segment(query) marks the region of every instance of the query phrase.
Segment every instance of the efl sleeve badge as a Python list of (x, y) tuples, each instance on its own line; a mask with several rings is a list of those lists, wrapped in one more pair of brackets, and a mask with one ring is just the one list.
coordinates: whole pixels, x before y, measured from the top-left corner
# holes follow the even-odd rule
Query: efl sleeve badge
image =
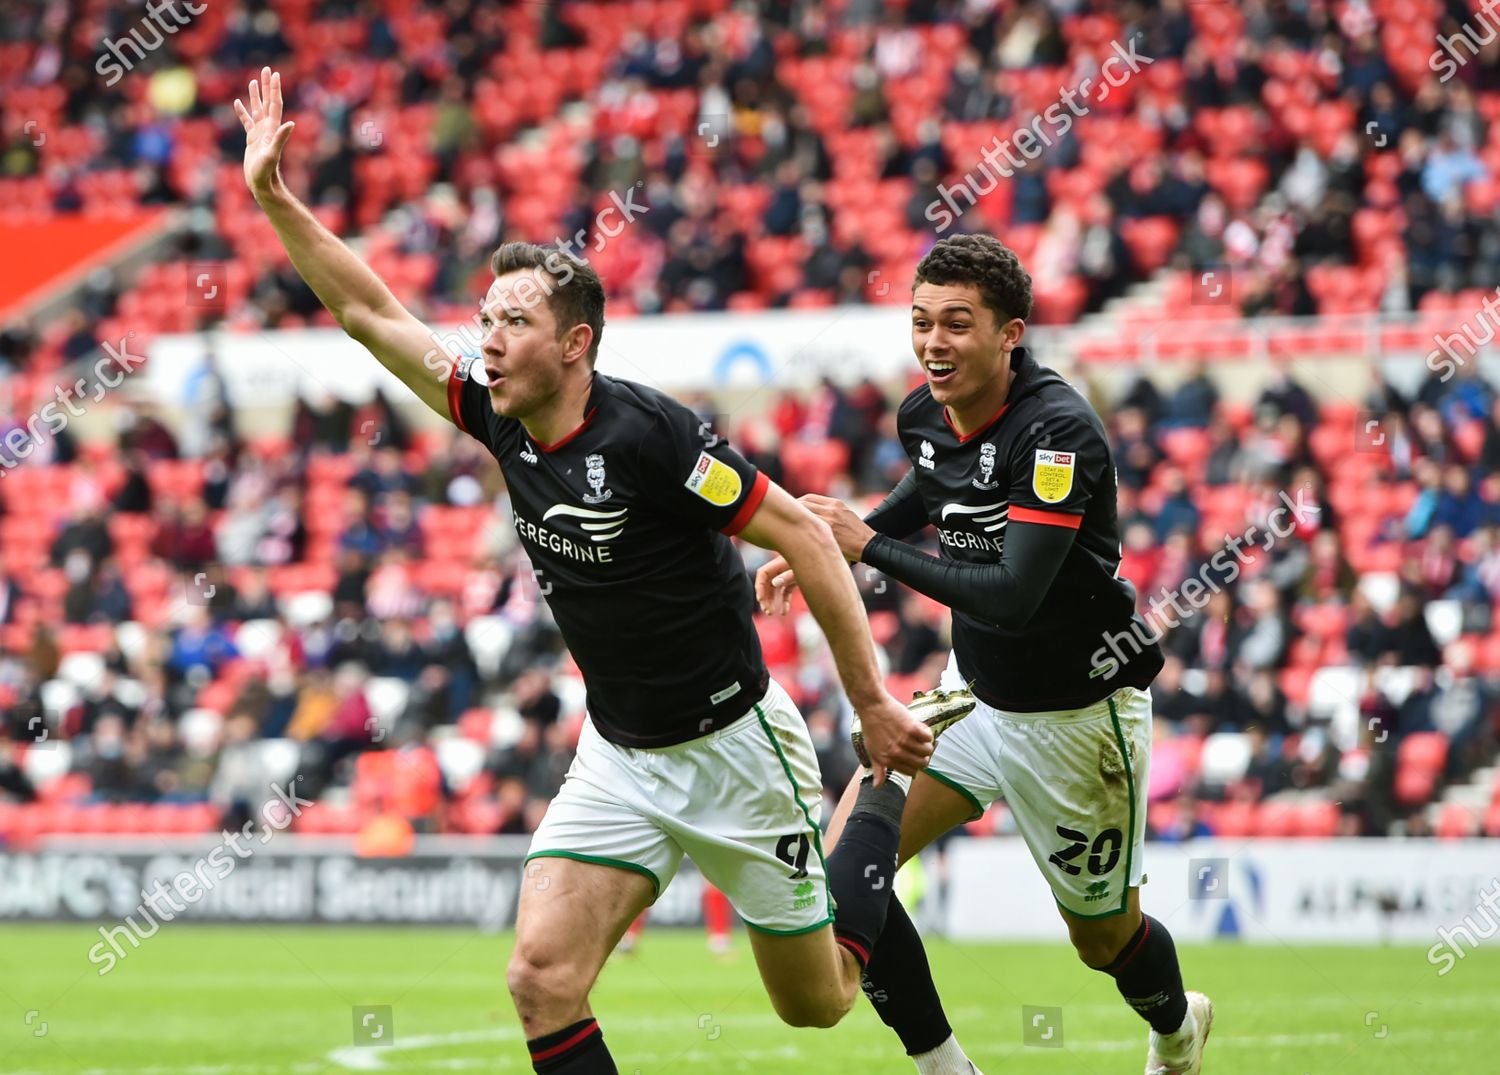
[(1033, 491), (1042, 503), (1056, 504), (1064, 501), (1073, 489), (1076, 453), (1040, 449), (1036, 450), (1032, 484)]
[(685, 483), (686, 488), (713, 505), (723, 507), (733, 504), (739, 498), (742, 488), (742, 482), (738, 473), (731, 467), (704, 451), (700, 455), (692, 472)]

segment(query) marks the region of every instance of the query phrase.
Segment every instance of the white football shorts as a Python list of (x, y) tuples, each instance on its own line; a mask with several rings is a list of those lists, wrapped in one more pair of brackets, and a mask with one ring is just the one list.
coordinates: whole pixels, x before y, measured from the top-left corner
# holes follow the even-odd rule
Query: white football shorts
[(670, 747), (646, 749), (624, 747), (605, 740), (586, 719), (572, 766), (533, 838), (528, 858), (561, 857), (637, 871), (654, 881), (658, 897), (675, 874), (685, 853), (708, 881), (723, 891), (748, 925), (763, 932), (788, 935), (811, 932), (832, 922), (833, 914), (819, 825), (823, 787), (816, 755), (803, 719), (788, 695), (773, 679), (765, 696), (739, 720), (707, 736)]
[[(926, 772), (970, 801), (977, 819), (996, 798), (1005, 800), (1022, 836), (1061, 908), (1080, 918), (1104, 918), (1124, 912), (1129, 888), (1141, 885), (1152, 727), (1152, 702), (1148, 691), (1126, 686), (1087, 708), (1068, 711), (1021, 713), (998, 710), (980, 700), (973, 712), (942, 734)], [(952, 659), (941, 683), (948, 690), (965, 686)]]

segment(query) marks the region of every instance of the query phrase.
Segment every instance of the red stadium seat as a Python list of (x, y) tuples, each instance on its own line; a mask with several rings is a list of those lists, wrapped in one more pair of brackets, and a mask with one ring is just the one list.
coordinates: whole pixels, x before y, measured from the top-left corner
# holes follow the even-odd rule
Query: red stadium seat
[(1259, 810), (1258, 804), (1244, 801), (1231, 801), (1218, 805), (1211, 813), (1210, 825), (1215, 835), (1226, 838), (1251, 836), (1255, 833)]
[(1459, 839), (1480, 836), (1481, 826), (1481, 818), (1475, 811), (1458, 803), (1450, 803), (1441, 805), (1434, 831), (1435, 835), (1441, 839)]
[(1296, 809), (1293, 835), (1310, 838), (1330, 838), (1337, 834), (1341, 818), (1341, 812), (1338, 802), (1319, 800), (1300, 804)]
[(1442, 732), (1416, 732), (1404, 737), (1398, 749), (1397, 760), (1398, 768), (1410, 767), (1433, 772), (1439, 772), (1446, 762), (1448, 750), (1448, 739)]
[(1296, 804), (1284, 800), (1263, 803), (1255, 816), (1254, 836), (1285, 838), (1296, 835), (1299, 825), (1299, 809)]

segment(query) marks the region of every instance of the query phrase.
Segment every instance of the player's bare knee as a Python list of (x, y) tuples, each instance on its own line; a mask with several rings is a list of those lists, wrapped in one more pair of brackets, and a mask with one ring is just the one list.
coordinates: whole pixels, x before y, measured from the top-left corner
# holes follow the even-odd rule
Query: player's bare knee
[(792, 1027), (826, 1029), (837, 1025), (852, 1007), (852, 998), (844, 998), (832, 993), (813, 995), (804, 995), (793, 998), (773, 997), (773, 1006), (784, 1023)]
[(581, 974), (565, 960), (557, 958), (543, 950), (530, 950), (518, 947), (512, 954), (507, 966), (507, 984), (518, 1010), (524, 1015), (528, 1012), (542, 1013), (556, 1009), (568, 1008), (582, 1002), (585, 991)]
[(1134, 931), (1123, 920), (1109, 919), (1083, 926), (1074, 925), (1070, 932), (1070, 939), (1081, 962), (1094, 969), (1100, 969), (1114, 962)]
[(1073, 937), (1073, 944), (1077, 955), (1081, 962), (1093, 969), (1099, 969), (1109, 965), (1115, 958), (1118, 953), (1117, 948), (1111, 948), (1111, 941), (1092, 938)]

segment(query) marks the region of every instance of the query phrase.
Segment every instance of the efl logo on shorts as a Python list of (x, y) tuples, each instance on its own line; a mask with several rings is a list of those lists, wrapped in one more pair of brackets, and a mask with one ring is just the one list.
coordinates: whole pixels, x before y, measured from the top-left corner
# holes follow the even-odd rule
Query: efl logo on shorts
[(1033, 490), (1038, 499), (1045, 503), (1059, 503), (1066, 499), (1072, 490), (1076, 453), (1055, 451), (1047, 449), (1037, 449), (1033, 475)]

